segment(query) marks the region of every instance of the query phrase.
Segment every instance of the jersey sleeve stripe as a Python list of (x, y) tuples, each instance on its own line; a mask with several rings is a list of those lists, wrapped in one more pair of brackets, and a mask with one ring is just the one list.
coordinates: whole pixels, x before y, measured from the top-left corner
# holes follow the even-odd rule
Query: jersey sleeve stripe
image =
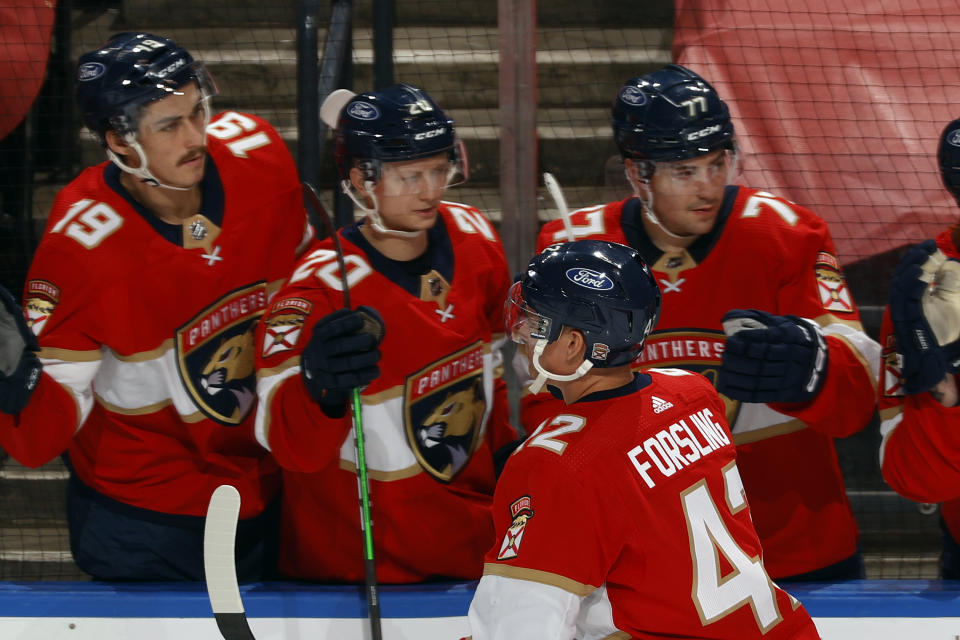
[(483, 576), (492, 575), (528, 581), (557, 587), (580, 597), (585, 597), (594, 592), (598, 587), (581, 583), (560, 575), (543, 571), (503, 564), (485, 563)]

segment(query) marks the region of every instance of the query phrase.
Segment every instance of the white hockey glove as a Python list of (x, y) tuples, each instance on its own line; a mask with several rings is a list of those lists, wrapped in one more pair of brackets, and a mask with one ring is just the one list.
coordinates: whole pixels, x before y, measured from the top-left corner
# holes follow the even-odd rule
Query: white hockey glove
[(936, 250), (921, 267), (922, 271), (921, 279), (929, 284), (922, 298), (923, 313), (940, 346), (946, 346), (960, 339), (960, 261), (947, 258), (941, 251)]

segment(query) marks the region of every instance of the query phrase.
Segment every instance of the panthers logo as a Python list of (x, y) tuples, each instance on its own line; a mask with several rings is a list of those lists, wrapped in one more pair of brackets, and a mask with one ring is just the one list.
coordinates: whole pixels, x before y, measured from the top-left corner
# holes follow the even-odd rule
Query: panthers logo
[(253, 335), (255, 324), (251, 324), (245, 333), (225, 339), (210, 358), (201, 375), (200, 382), (203, 388), (211, 397), (226, 389), (235, 396), (237, 405), (230, 417), (238, 421), (247, 414), (256, 397), (254, 390), (246, 384), (254, 372), (254, 339)]
[(433, 450), (431, 457), (445, 464), (439, 471), (441, 476), (454, 477), (469, 459), (473, 443), (472, 435), (480, 428), (486, 407), (480, 378), (475, 378), (470, 388), (449, 392), (441, 402), (417, 428), (417, 437), (420, 444), (425, 450)]
[[(413, 451), (422, 468), (435, 478), (443, 482), (449, 482), (466, 467), (481, 440), (488, 410), (488, 403), (484, 385), (483, 345), (469, 348), (408, 378), (405, 404), (407, 437)], [(448, 375), (452, 370), (458, 373), (451, 380)]]
[(204, 415), (226, 426), (239, 425), (252, 410), (256, 398), (254, 364), (254, 333), (256, 322), (267, 306), (266, 286), (260, 283), (229, 293), (178, 329), (175, 340), (179, 372), (188, 392)]

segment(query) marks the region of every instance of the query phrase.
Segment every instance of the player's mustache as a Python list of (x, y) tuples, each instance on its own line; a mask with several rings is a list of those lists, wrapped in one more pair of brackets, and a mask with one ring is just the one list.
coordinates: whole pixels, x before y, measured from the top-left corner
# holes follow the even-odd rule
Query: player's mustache
[(188, 154), (178, 161), (177, 165), (180, 166), (195, 159), (200, 158), (205, 156), (208, 148), (204, 147), (200, 149), (195, 151)]

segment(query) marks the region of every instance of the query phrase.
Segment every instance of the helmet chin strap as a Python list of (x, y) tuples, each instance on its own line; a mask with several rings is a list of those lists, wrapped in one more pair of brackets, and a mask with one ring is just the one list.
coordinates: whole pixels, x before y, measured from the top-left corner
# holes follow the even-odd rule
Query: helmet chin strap
[(529, 386), (530, 392), (535, 394), (539, 392), (548, 380), (552, 380), (566, 382), (578, 379), (587, 373), (593, 366), (592, 362), (585, 359), (576, 370), (571, 374), (562, 375), (553, 373), (546, 370), (540, 363), (540, 358), (548, 342), (546, 339), (538, 339), (534, 349), (532, 362), (539, 375)]
[(130, 148), (136, 152), (140, 160), (140, 166), (135, 168), (128, 165), (111, 149), (107, 148), (106, 153), (109, 159), (123, 171), (132, 175), (151, 186), (180, 191), (190, 191), (194, 187), (178, 187), (160, 182), (150, 171), (148, 167), (148, 160), (140, 144), (136, 140), (133, 134), (128, 134), (124, 138)]
[(358, 197), (349, 180), (344, 180), (340, 182), (342, 191), (353, 201), (356, 206), (360, 208), (369, 219), (372, 228), (378, 232), (384, 234), (407, 238), (415, 238), (426, 232), (424, 230), (414, 231), (404, 231), (387, 228), (384, 224), (378, 210), (379, 204), (376, 196), (373, 190), (374, 183), (368, 180), (364, 182), (364, 187), (371, 200), (373, 201), (373, 207), (366, 206)]
[(652, 191), (648, 189), (648, 197), (644, 198), (638, 186), (629, 172), (625, 167), (624, 171), (627, 178), (633, 189), (635, 195), (641, 202), (643, 206), (643, 214), (649, 221), (661, 229), (665, 234), (674, 239), (681, 240), (685, 240), (696, 236), (697, 234), (678, 235), (667, 229), (658, 218), (653, 210), (654, 197)]

